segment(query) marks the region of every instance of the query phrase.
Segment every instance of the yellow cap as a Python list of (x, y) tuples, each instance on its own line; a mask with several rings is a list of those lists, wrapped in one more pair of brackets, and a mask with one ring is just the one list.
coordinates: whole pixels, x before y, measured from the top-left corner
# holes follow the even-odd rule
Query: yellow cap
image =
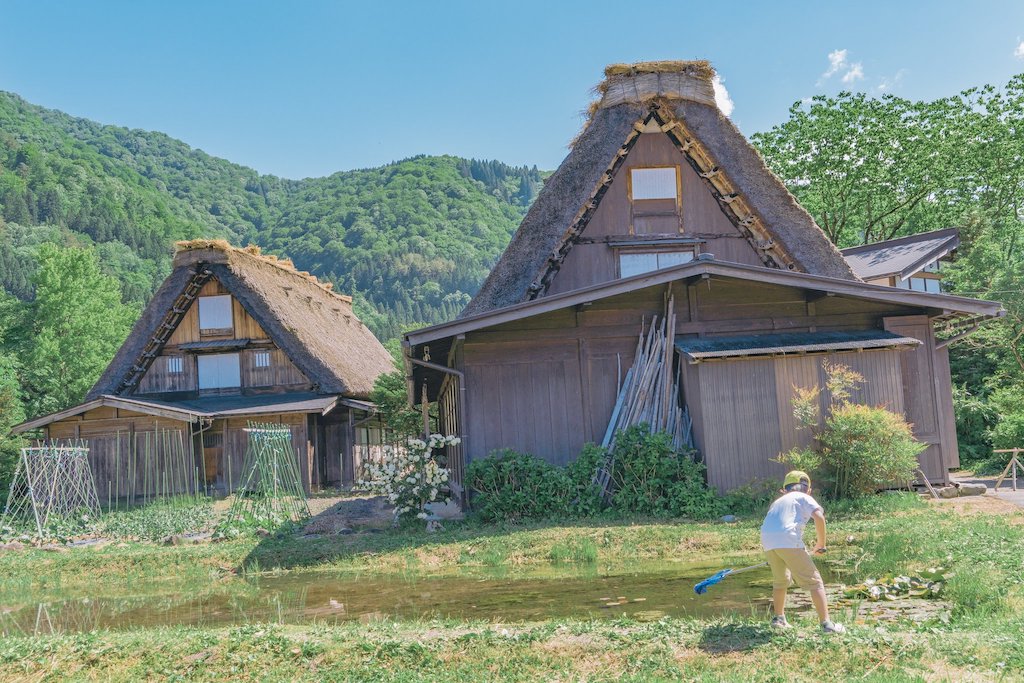
[(785, 488), (793, 484), (798, 484), (803, 483), (810, 489), (811, 481), (809, 475), (802, 471), (794, 470), (786, 473), (783, 484)]

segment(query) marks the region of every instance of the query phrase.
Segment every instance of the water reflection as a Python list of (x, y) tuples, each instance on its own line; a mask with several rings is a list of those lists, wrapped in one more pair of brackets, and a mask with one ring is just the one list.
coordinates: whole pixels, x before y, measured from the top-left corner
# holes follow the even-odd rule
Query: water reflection
[(605, 573), (592, 566), (527, 571), (475, 572), (444, 576), (405, 576), (387, 577), (346, 574), (294, 573), (232, 581), (200, 594), (145, 594), (129, 597), (93, 597), (33, 603), (0, 605), (0, 634), (45, 634), (174, 625), (217, 626), (255, 622), (297, 623), (437, 617), (511, 621), (536, 621), (559, 617), (656, 619), (662, 616), (714, 616), (733, 613), (746, 615), (766, 613), (770, 587), (767, 572), (753, 572), (727, 580), (702, 597), (693, 594), (692, 585), (718, 568), (711, 566), (667, 564), (635, 566), (632, 571)]

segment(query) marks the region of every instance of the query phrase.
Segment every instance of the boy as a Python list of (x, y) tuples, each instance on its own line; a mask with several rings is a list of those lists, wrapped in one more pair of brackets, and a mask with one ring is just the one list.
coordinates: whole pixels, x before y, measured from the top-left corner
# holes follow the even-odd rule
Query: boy
[(823, 554), (826, 549), (826, 527), (823, 509), (809, 494), (811, 487), (809, 475), (795, 469), (785, 476), (783, 494), (772, 503), (761, 528), (761, 540), (773, 577), (773, 606), (775, 615), (770, 624), (777, 628), (790, 628), (785, 616), (786, 592), (794, 577), (799, 586), (809, 591), (820, 621), (822, 630), (827, 633), (844, 633), (845, 627), (830, 620), (824, 587), (821, 577), (805, 547), (803, 539), (804, 527), (809, 519), (814, 519), (816, 536), (815, 554)]

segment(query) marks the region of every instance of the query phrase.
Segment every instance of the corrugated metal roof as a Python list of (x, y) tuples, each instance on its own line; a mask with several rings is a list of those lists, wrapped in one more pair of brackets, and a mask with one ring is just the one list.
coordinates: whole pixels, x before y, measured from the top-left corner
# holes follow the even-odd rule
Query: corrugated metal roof
[(685, 338), (677, 340), (676, 347), (692, 362), (706, 359), (758, 355), (771, 355), (834, 351), (921, 345), (921, 340), (901, 336), (882, 330), (836, 332), (791, 333), (703, 338)]
[(178, 348), (182, 350), (211, 350), (215, 349), (219, 350), (226, 349), (244, 348), (251, 343), (251, 339), (223, 339), (221, 340), (213, 340), (190, 342), (180, 344)]
[(956, 228), (944, 229), (842, 250), (844, 256), (858, 277), (864, 280), (869, 280), (892, 275), (899, 275), (906, 278), (932, 262), (942, 257), (960, 245), (959, 234)]

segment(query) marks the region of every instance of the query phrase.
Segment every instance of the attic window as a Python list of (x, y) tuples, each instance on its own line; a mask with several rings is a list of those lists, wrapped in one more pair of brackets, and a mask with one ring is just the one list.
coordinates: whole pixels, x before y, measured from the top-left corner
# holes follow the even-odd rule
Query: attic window
[(639, 252), (624, 252), (619, 254), (619, 273), (621, 278), (628, 277), (688, 263), (694, 259), (694, 252), (690, 250), (678, 250), (676, 251)]
[(256, 368), (269, 368), (271, 364), (270, 353), (269, 351), (262, 350), (253, 352), (253, 366)]
[(179, 374), (183, 373), (183, 358), (180, 356), (170, 356), (166, 358), (166, 368), (168, 374)]
[(240, 373), (239, 354), (234, 353), (230, 354), (223, 354), (201, 355), (197, 356), (198, 372), (198, 387), (200, 391), (214, 389), (236, 388), (241, 385)]
[(677, 167), (661, 167), (659, 168), (635, 168), (631, 170), (631, 196), (634, 201), (641, 200), (678, 199)]
[(199, 298), (199, 325), (201, 334), (229, 333), (233, 330), (232, 299), (231, 295), (219, 295), (217, 296), (207, 296)]

